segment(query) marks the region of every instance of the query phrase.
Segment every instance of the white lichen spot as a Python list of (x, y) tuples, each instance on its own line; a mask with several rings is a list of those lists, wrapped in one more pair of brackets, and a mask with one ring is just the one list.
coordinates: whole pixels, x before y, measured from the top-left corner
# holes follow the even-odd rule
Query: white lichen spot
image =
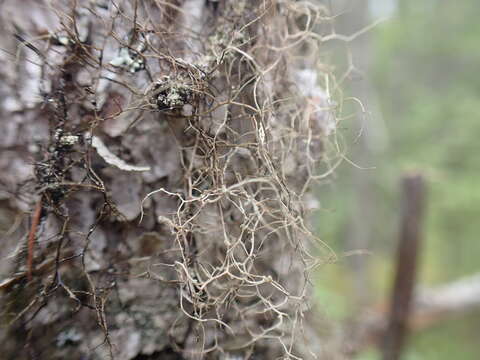
[(182, 108), (182, 115), (188, 117), (193, 115), (193, 106), (189, 104), (185, 104)]
[(143, 69), (144, 63), (143, 59), (140, 56), (136, 57), (131, 57), (131, 51), (127, 48), (121, 48), (119, 51), (118, 56), (110, 61), (110, 65), (117, 67), (122, 67), (128, 69), (132, 73), (136, 72)]
[(79, 137), (75, 135), (65, 135), (60, 138), (60, 143), (65, 146), (72, 146), (79, 142)]
[(82, 336), (76, 329), (72, 328), (71, 328), (59, 333), (56, 339), (56, 343), (57, 347), (63, 347), (70, 344), (74, 344), (77, 343), (82, 340)]
[(60, 36), (62, 35), (56, 36), (54, 35), (55, 40), (61, 45), (65, 46), (69, 46), (69, 45), (73, 44), (73, 42), (69, 37), (65, 36)]

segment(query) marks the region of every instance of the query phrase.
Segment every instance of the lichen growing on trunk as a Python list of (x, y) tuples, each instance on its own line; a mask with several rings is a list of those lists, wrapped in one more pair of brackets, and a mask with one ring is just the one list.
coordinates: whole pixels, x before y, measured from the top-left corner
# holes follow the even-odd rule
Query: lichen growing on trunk
[(0, 253), (2, 325), (0, 336), (4, 357), (91, 359), (184, 359), (310, 358), (310, 348), (318, 352), (309, 332), (302, 331), (309, 306), (308, 270), (318, 262), (309, 251), (318, 244), (305, 224), (308, 189), (324, 156), (325, 137), (336, 128), (329, 96), (315, 83), (317, 40), (311, 31), (324, 15), (323, 10), (305, 2), (245, 0), (91, 1), (25, 1), (21, 7), (8, 0), (1, 4), (1, 32), (0, 41), (3, 76), (0, 134), (2, 153), (0, 172), (2, 207), (18, 217), (8, 230)]

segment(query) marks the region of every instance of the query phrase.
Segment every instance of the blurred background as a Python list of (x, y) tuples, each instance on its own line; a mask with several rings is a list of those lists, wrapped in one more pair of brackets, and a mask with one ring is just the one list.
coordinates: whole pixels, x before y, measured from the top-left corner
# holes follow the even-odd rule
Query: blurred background
[[(333, 179), (322, 184), (317, 191), (322, 205), (316, 219), (317, 234), (337, 252), (339, 258), (335, 263), (320, 267), (316, 277), (318, 302), (330, 319), (346, 321), (370, 309), (382, 308), (389, 302), (394, 274), (401, 205), (400, 181), (403, 174), (412, 169), (420, 171), (426, 177), (428, 194), (417, 280), (418, 288), (434, 288), (473, 278), (480, 270), (480, 158), (480, 2), (476, 0), (449, 1), (433, 0), (334, 0), (322, 2), (335, 17), (335, 31), (340, 34), (351, 35), (380, 19), (386, 19), (367, 32), (360, 34), (350, 41), (331, 41), (326, 46), (332, 63), (339, 64), (334, 70), (345, 93), (343, 98), (354, 97), (361, 101), (366, 111), (354, 100), (345, 100), (338, 131), (348, 145), (346, 157)], [(439, 314), (411, 333), (403, 355), (403, 359), (450, 360), (480, 359), (480, 308), (474, 305)], [(359, 352), (358, 359), (379, 359), (379, 352), (372, 345)], [(471, 287), (479, 283), (471, 281)]]

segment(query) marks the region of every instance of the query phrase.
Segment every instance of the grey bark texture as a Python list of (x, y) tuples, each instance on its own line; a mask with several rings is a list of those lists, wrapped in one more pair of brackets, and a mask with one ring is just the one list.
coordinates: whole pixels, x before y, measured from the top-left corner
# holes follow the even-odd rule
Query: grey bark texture
[(308, 358), (323, 351), (312, 330), (308, 270), (318, 262), (310, 253), (317, 241), (305, 226), (310, 184), (324, 153), (324, 140), (335, 124), (327, 94), (315, 83), (317, 42), (311, 31), (324, 12), (308, 3), (291, 1), (200, 0), (130, 1), (5, 1), (0, 4), (0, 63), (2, 67), (0, 90), (0, 198), (1, 206), (0, 291), (2, 359), (249, 359)]

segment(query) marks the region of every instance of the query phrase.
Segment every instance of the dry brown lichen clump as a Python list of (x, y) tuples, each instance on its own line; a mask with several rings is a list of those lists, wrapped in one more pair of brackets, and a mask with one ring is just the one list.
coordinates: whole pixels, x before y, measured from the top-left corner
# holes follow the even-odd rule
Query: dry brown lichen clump
[(1, 345), (5, 358), (24, 356), (39, 358), (99, 359), (111, 356), (117, 359), (241, 359), (308, 358), (315, 347), (304, 328), (304, 312), (308, 310), (308, 269), (317, 262), (308, 252), (315, 240), (304, 224), (309, 183), (322, 176), (315, 173), (324, 156), (324, 138), (336, 127), (328, 95), (315, 84), (317, 41), (310, 32), (325, 14), (308, 2), (227, 0), (111, 1), (25, 1), (20, 9), (13, 0), (1, 4), (1, 28), (17, 37), (0, 36), (4, 69), (0, 132), (3, 153), (1, 163), (2, 203), (12, 214), (30, 211), (37, 205), (37, 214), (22, 217), (10, 228), (0, 251), (2, 320)]

